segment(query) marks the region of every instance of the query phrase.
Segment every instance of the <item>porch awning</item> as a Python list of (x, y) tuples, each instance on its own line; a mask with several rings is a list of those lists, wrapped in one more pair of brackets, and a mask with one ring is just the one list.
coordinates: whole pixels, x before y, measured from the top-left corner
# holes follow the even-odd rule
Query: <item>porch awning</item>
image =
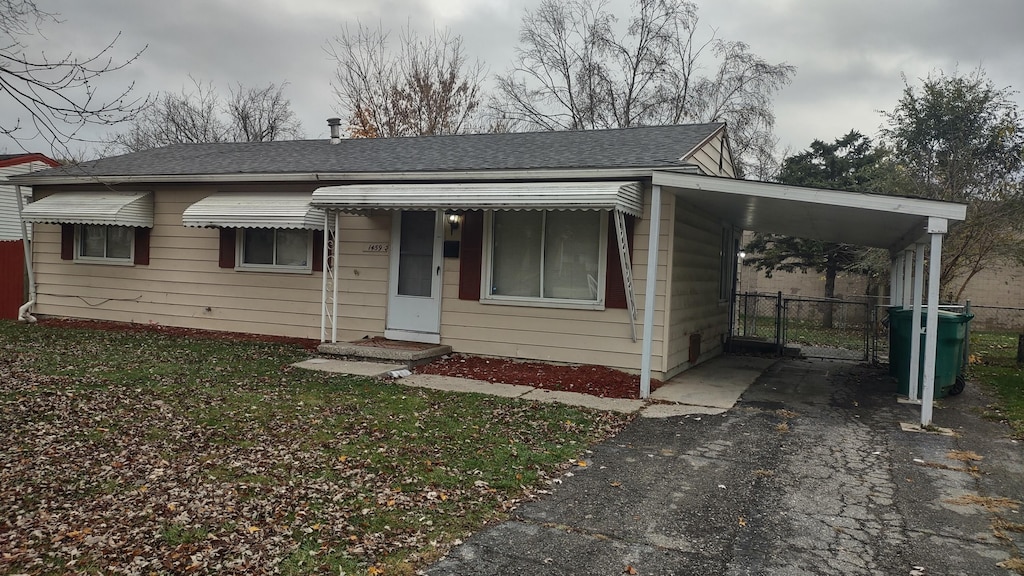
[(42, 223), (106, 225), (152, 228), (154, 224), (152, 194), (148, 192), (123, 193), (119, 192), (58, 192), (26, 205), (21, 212), (25, 222)]
[(324, 225), (325, 212), (310, 205), (311, 197), (307, 195), (236, 193), (218, 193), (207, 197), (191, 205), (184, 210), (182, 217), (183, 225), (189, 227), (258, 228), (303, 229), (322, 229)]
[(639, 182), (601, 181), (596, 182), (478, 183), (341, 185), (322, 187), (313, 192), (312, 205), (347, 212), (359, 212), (373, 210), (422, 209), (501, 210), (614, 210), (638, 217), (643, 213), (642, 187)]

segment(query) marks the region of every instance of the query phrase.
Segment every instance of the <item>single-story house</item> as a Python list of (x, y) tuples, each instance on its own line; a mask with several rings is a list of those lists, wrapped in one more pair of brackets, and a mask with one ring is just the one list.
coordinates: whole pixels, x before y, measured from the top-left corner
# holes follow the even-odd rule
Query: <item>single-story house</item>
[(23, 216), (34, 223), (35, 311), (41, 314), (345, 341), (370, 336), (447, 344), (462, 353), (572, 363), (598, 364), (641, 373), (641, 382), (668, 378), (721, 352), (729, 331), (738, 234), (747, 228), (901, 249), (947, 221), (963, 218), (962, 206), (925, 200), (801, 188), (736, 179), (724, 123), (567, 132), (487, 134), (385, 139), (340, 139), (333, 121), (331, 140), (176, 145), (39, 172), (17, 180), (33, 187), (35, 199)]

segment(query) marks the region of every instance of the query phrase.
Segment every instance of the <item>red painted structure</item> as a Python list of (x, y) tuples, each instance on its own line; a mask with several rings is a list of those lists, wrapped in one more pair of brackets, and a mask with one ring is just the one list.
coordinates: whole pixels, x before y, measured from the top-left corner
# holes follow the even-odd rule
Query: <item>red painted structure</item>
[(23, 242), (19, 241), (0, 241), (0, 318), (7, 319), (17, 319), (18, 309), (26, 301), (24, 253)]

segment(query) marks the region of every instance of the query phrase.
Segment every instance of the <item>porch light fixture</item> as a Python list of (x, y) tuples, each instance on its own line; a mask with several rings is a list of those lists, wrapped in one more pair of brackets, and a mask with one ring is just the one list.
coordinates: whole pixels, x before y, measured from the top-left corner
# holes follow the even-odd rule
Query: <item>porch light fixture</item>
[(456, 212), (452, 211), (446, 211), (445, 213), (448, 222), (450, 226), (451, 231), (454, 235), (454, 231), (459, 229), (462, 219), (462, 215)]

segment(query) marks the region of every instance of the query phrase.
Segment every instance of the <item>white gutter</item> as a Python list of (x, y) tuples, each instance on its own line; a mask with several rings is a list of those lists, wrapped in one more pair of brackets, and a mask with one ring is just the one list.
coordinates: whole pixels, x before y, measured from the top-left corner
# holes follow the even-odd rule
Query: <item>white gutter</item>
[(36, 288), (32, 266), (31, 251), (27, 229), (24, 219), (22, 218), (23, 202), (20, 185), (15, 184), (14, 189), (17, 200), (19, 222), (21, 227), (26, 271), (27, 273), (29, 285), (29, 300), (18, 309), (18, 322), (36, 323), (37, 319), (30, 313), (36, 302)]
[(9, 177), (10, 181), (30, 185), (97, 184), (113, 185), (129, 183), (196, 183), (200, 182), (221, 183), (272, 182), (340, 182), (357, 181), (361, 182), (454, 180), (459, 181), (477, 180), (482, 181), (509, 180), (522, 180), (579, 179), (650, 178), (653, 171), (691, 173), (700, 170), (695, 165), (679, 166), (660, 166), (641, 168), (593, 168), (447, 171), (425, 172), (323, 172), (289, 173), (219, 174), (144, 175), (118, 175), (96, 176), (86, 175), (20, 176)]

